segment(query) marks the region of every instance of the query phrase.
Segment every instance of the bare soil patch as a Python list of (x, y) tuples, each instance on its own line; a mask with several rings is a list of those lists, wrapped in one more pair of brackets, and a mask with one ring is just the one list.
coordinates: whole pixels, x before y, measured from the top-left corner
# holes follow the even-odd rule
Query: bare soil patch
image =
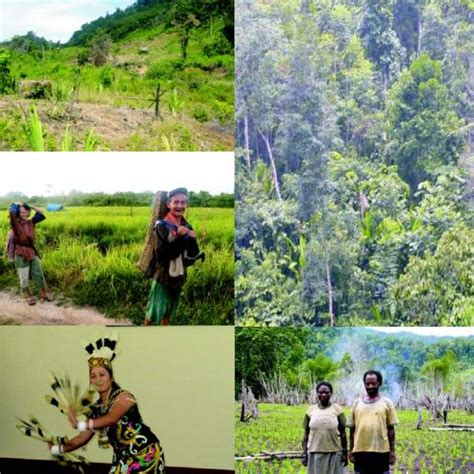
[(112, 325), (131, 325), (130, 321), (126, 319), (122, 319), (118, 320), (109, 318), (92, 308), (78, 308), (73, 306), (70, 302), (64, 301), (42, 302), (38, 301), (35, 305), (29, 306), (24, 299), (10, 292), (4, 291), (0, 291), (0, 325), (95, 325), (99, 326)]
[[(164, 120), (155, 119), (153, 110), (129, 107), (114, 107), (110, 105), (83, 102), (75, 103), (65, 116), (60, 119), (53, 119), (48, 116), (47, 111), (50, 106), (49, 101), (41, 100), (35, 101), (10, 97), (0, 98), (0, 115), (5, 115), (14, 110), (21, 111), (21, 106), (26, 112), (32, 104), (36, 105), (43, 127), (60, 141), (64, 134), (66, 126), (70, 125), (70, 132), (73, 136), (82, 140), (92, 128), (97, 136), (113, 151), (120, 151), (129, 150), (131, 136), (138, 134), (143, 137), (144, 146), (150, 151), (160, 151), (160, 128), (180, 124), (191, 132), (193, 139), (200, 151), (225, 150), (232, 151), (234, 147), (233, 133), (230, 126), (222, 126), (214, 122), (208, 122), (202, 123), (188, 116), (172, 117), (170, 113), (165, 110), (161, 113)], [(150, 143), (159, 143), (149, 149)]]

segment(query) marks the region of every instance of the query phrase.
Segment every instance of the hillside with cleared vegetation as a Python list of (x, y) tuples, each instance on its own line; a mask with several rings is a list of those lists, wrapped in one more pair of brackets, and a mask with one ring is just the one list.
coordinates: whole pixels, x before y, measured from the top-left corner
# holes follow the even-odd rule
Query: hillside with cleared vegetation
[(132, 6), (83, 25), (65, 45), (51, 42), (31, 32), (11, 39), (0, 46), (0, 150), (66, 151), (121, 150), (127, 151), (160, 150), (164, 151), (233, 150), (234, 79), (233, 48), (233, 1), (194, 1), (172, 2), (168, 0), (139, 0)]

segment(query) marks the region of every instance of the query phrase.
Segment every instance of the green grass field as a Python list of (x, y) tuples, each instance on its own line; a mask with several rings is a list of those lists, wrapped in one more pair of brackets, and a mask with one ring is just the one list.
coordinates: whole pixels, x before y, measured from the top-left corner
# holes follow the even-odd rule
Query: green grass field
[[(396, 442), (397, 462), (393, 470), (395, 474), (417, 473), (454, 474), (466, 474), (474, 471), (473, 432), (436, 432), (427, 430), (431, 426), (443, 426), (439, 423), (430, 422), (427, 412), (424, 412), (423, 430), (416, 430), (417, 411), (413, 410), (398, 410), (399, 424), (396, 431)], [(254, 455), (264, 451), (270, 452), (287, 451), (300, 451), (303, 434), (302, 423), (307, 406), (291, 406), (272, 404), (259, 404), (260, 415), (258, 419), (249, 423), (239, 422), (240, 404), (236, 404), (235, 414), (236, 456)], [(255, 461), (251, 462), (236, 461), (236, 473), (305, 473), (306, 471), (299, 460), (285, 460), (280, 462)], [(458, 410), (449, 413), (448, 423), (474, 424), (474, 415)], [(353, 472), (350, 466), (347, 472)], [(345, 409), (347, 415), (350, 409)]]
[[(127, 317), (137, 324), (142, 324), (150, 283), (136, 267), (136, 263), (142, 250), (151, 212), (148, 207), (71, 207), (61, 212), (53, 213), (46, 212), (47, 220), (37, 226), (37, 247), (42, 259), (47, 282), (54, 291), (72, 299), (77, 305), (88, 305), (96, 307), (108, 315), (116, 317)], [(198, 263), (190, 268), (180, 302), (176, 324), (233, 324), (234, 299), (233, 290), (234, 209), (210, 208), (190, 208), (187, 215), (188, 220), (197, 232), (200, 246), (206, 254), (205, 263)], [(18, 284), (14, 266), (3, 257), (0, 261), (0, 283), (2, 287), (17, 288)], [(0, 226), (0, 242), (5, 242), (9, 226), (5, 209)]]

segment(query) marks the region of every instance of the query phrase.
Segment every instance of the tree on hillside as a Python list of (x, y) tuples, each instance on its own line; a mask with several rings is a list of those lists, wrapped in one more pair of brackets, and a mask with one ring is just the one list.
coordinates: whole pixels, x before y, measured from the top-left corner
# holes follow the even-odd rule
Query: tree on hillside
[(11, 55), (9, 51), (5, 49), (1, 48), (0, 51), (0, 94), (7, 94), (11, 92), (13, 88), (14, 84), (14, 80), (11, 74), (11, 69), (10, 71), (11, 63)]
[(442, 81), (442, 70), (440, 62), (432, 59), (426, 54), (422, 54), (416, 59), (393, 86), (391, 90), (387, 110), (390, 140), (385, 151), (387, 161), (397, 164), (400, 176), (409, 183), (413, 193), (417, 190), (420, 183), (433, 177), (436, 169), (443, 165), (457, 163), (458, 157), (463, 145), (460, 130), (462, 123), (454, 111), (448, 94), (448, 90)]
[(385, 94), (391, 82), (398, 72), (402, 55), (402, 50), (398, 39), (393, 27), (393, 6), (394, 0), (380, 0), (378, 1), (369, 1), (365, 2), (362, 20), (359, 33), (370, 60), (374, 62), (381, 74), (382, 80), (382, 89)]
[(472, 269), (474, 265), (474, 230), (461, 221), (445, 232), (440, 240), (436, 250), (433, 254), (427, 252), (423, 258), (415, 257), (411, 259), (404, 273), (393, 288), (393, 297), (396, 302), (396, 313), (399, 320), (410, 324), (451, 325), (471, 326), (473, 322), (472, 304), (474, 297), (474, 281)]
[(90, 56), (92, 61), (95, 66), (99, 67), (105, 65), (109, 60), (110, 49), (112, 44), (112, 41), (110, 35), (104, 32), (99, 30), (97, 34), (90, 40)]

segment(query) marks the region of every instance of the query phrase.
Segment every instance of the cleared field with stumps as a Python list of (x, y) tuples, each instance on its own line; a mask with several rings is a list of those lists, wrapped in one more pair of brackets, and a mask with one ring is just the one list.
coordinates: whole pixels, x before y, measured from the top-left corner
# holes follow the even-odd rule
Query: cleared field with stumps
[[(416, 431), (417, 414), (416, 410), (397, 410), (400, 423), (396, 430), (396, 447), (397, 461), (393, 469), (393, 474), (466, 474), (474, 471), (473, 448), (474, 433), (465, 431), (430, 431), (429, 427), (443, 427), (442, 423), (430, 421), (427, 412), (424, 413), (423, 429)], [(235, 419), (236, 447), (236, 457), (242, 457), (267, 452), (301, 452), (301, 442), (303, 435), (302, 424), (307, 405), (291, 406), (263, 403), (258, 405), (260, 412), (259, 419), (245, 424), (239, 421), (240, 404), (236, 404)], [(287, 459), (279, 461), (236, 461), (236, 473), (292, 473), (305, 474), (306, 470), (299, 459)], [(474, 415), (460, 410), (452, 410), (449, 414), (449, 423), (474, 425)], [(352, 465), (348, 464), (347, 473), (353, 473)], [(346, 408), (345, 412), (347, 416), (350, 410)]]

